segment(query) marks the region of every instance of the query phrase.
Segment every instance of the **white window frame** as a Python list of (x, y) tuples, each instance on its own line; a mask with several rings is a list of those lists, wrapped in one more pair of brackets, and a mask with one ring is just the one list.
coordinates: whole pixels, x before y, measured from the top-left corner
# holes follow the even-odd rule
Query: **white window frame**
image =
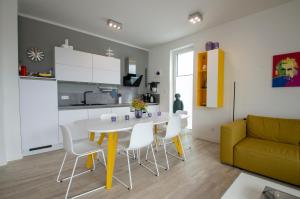
[[(173, 105), (174, 97), (176, 89), (176, 79), (178, 71), (178, 62), (177, 57), (178, 59), (178, 54), (180, 54), (192, 51), (194, 52), (194, 55), (193, 66), (195, 62), (195, 51), (193, 43), (188, 45), (175, 49), (171, 50), (170, 55), (170, 88), (169, 107), (169, 112), (172, 113), (173, 111)], [(193, 77), (194, 80), (194, 67), (193, 69), (193, 73), (191, 74)], [(194, 97), (192, 97), (192, 102), (194, 105)], [(193, 91), (194, 89), (194, 82), (193, 84)]]

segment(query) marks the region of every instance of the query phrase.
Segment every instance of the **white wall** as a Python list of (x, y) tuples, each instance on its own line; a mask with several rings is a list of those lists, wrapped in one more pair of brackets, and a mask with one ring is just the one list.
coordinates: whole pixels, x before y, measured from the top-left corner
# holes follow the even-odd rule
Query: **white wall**
[(5, 164), (6, 160), (7, 161), (18, 159), (22, 157), (21, 152), (20, 120), (19, 109), (19, 96), (18, 73), (18, 36), (17, 13), (18, 9), (17, 4), (18, 4), (17, 0), (0, 0), (0, 10), (1, 16), (0, 21), (1, 43), (0, 48), (1, 55), (0, 53), (1, 60), (0, 64), (1, 82), (1, 115), (0, 119), (1, 119), (0, 148), (0, 164)]
[[(6, 164), (6, 160), (5, 145), (4, 146), (5, 142), (4, 140), (5, 138), (4, 136), (3, 121), (4, 116), (3, 111), (3, 102), (2, 104), (3, 98), (3, 74), (1, 69), (3, 65), (3, 51), (4, 49), (2, 45), (0, 45), (0, 72), (1, 70), (0, 75), (0, 166)], [(0, 3), (0, 26), (1, 30), (4, 29), (1, 27), (4, 27), (4, 21), (3, 10), (3, 1), (1, 0)], [(0, 44), (4, 43), (3, 42), (3, 31), (1, 31), (0, 32)]]
[[(209, 109), (196, 107), (194, 102), (193, 114), (193, 136), (212, 141), (218, 142), (220, 125), (232, 121), (233, 81), (237, 82), (236, 114), (237, 118), (245, 117), (249, 114), (267, 115), (272, 116), (292, 118), (300, 118), (300, 87), (288, 88), (272, 88), (272, 56), (277, 54), (300, 51), (300, 27), (299, 23), (300, 15), (300, 1), (292, 1), (292, 2), (251, 15), (216, 27), (164, 45), (151, 49), (149, 57), (149, 80), (155, 79), (154, 72), (159, 69), (163, 71), (162, 75), (160, 78), (161, 108), (167, 111), (169, 107), (169, 80), (170, 50), (189, 44), (194, 44), (196, 52), (204, 51), (206, 41), (219, 41), (222, 49), (225, 51), (225, 86), (224, 107), (220, 109)], [(195, 96), (193, 97), (195, 103)]]

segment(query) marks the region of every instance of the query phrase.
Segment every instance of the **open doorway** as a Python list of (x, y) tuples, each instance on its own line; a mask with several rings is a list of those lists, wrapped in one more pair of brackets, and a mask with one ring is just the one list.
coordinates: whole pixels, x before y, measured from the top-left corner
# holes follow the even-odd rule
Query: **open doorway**
[(175, 93), (179, 93), (183, 102), (185, 111), (188, 111), (189, 116), (187, 129), (192, 129), (192, 119), (193, 97), (193, 73), (194, 55), (194, 51), (192, 47), (186, 47), (188, 48), (183, 48), (179, 50), (174, 50), (172, 54), (173, 58), (173, 79), (173, 100), (174, 98)]

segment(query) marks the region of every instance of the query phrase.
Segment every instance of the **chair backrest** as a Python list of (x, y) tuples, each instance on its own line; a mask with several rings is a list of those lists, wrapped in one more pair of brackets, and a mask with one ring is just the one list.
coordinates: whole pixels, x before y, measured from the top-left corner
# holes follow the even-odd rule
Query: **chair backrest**
[[(188, 119), (186, 116), (185, 118), (181, 118), (181, 128), (183, 129), (187, 127), (188, 125)], [(188, 114), (188, 112), (186, 111), (181, 110), (177, 110), (175, 114), (176, 115), (182, 116), (183, 115), (187, 116)]]
[(187, 115), (189, 113), (187, 111), (179, 110), (177, 110), (175, 114), (180, 114), (178, 115), (182, 114)]
[(145, 123), (139, 123), (134, 126), (131, 134), (130, 141), (128, 149), (136, 149), (148, 146), (149, 145), (154, 141), (153, 132), (153, 122), (149, 122)]
[(106, 114), (101, 114), (100, 119), (103, 120), (111, 120), (111, 116), (112, 118), (113, 116), (117, 118), (118, 115), (114, 113), (104, 113)]
[(72, 137), (71, 132), (69, 126), (65, 125), (60, 125), (62, 135), (63, 139), (63, 145), (66, 152), (73, 153), (74, 155), (74, 151)]
[(166, 134), (165, 138), (167, 139), (172, 138), (178, 135), (181, 131), (181, 120), (180, 116), (176, 115), (172, 116), (171, 116), (168, 122), (166, 133)]

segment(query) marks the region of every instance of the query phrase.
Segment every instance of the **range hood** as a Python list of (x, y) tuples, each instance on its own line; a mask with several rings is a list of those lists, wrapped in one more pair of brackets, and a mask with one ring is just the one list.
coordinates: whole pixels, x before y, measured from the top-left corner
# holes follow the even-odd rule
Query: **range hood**
[(142, 80), (143, 75), (137, 75), (136, 72), (136, 64), (135, 60), (128, 58), (126, 58), (125, 63), (125, 67), (127, 75), (123, 77), (123, 84), (124, 86), (133, 87), (139, 87), (140, 84)]

